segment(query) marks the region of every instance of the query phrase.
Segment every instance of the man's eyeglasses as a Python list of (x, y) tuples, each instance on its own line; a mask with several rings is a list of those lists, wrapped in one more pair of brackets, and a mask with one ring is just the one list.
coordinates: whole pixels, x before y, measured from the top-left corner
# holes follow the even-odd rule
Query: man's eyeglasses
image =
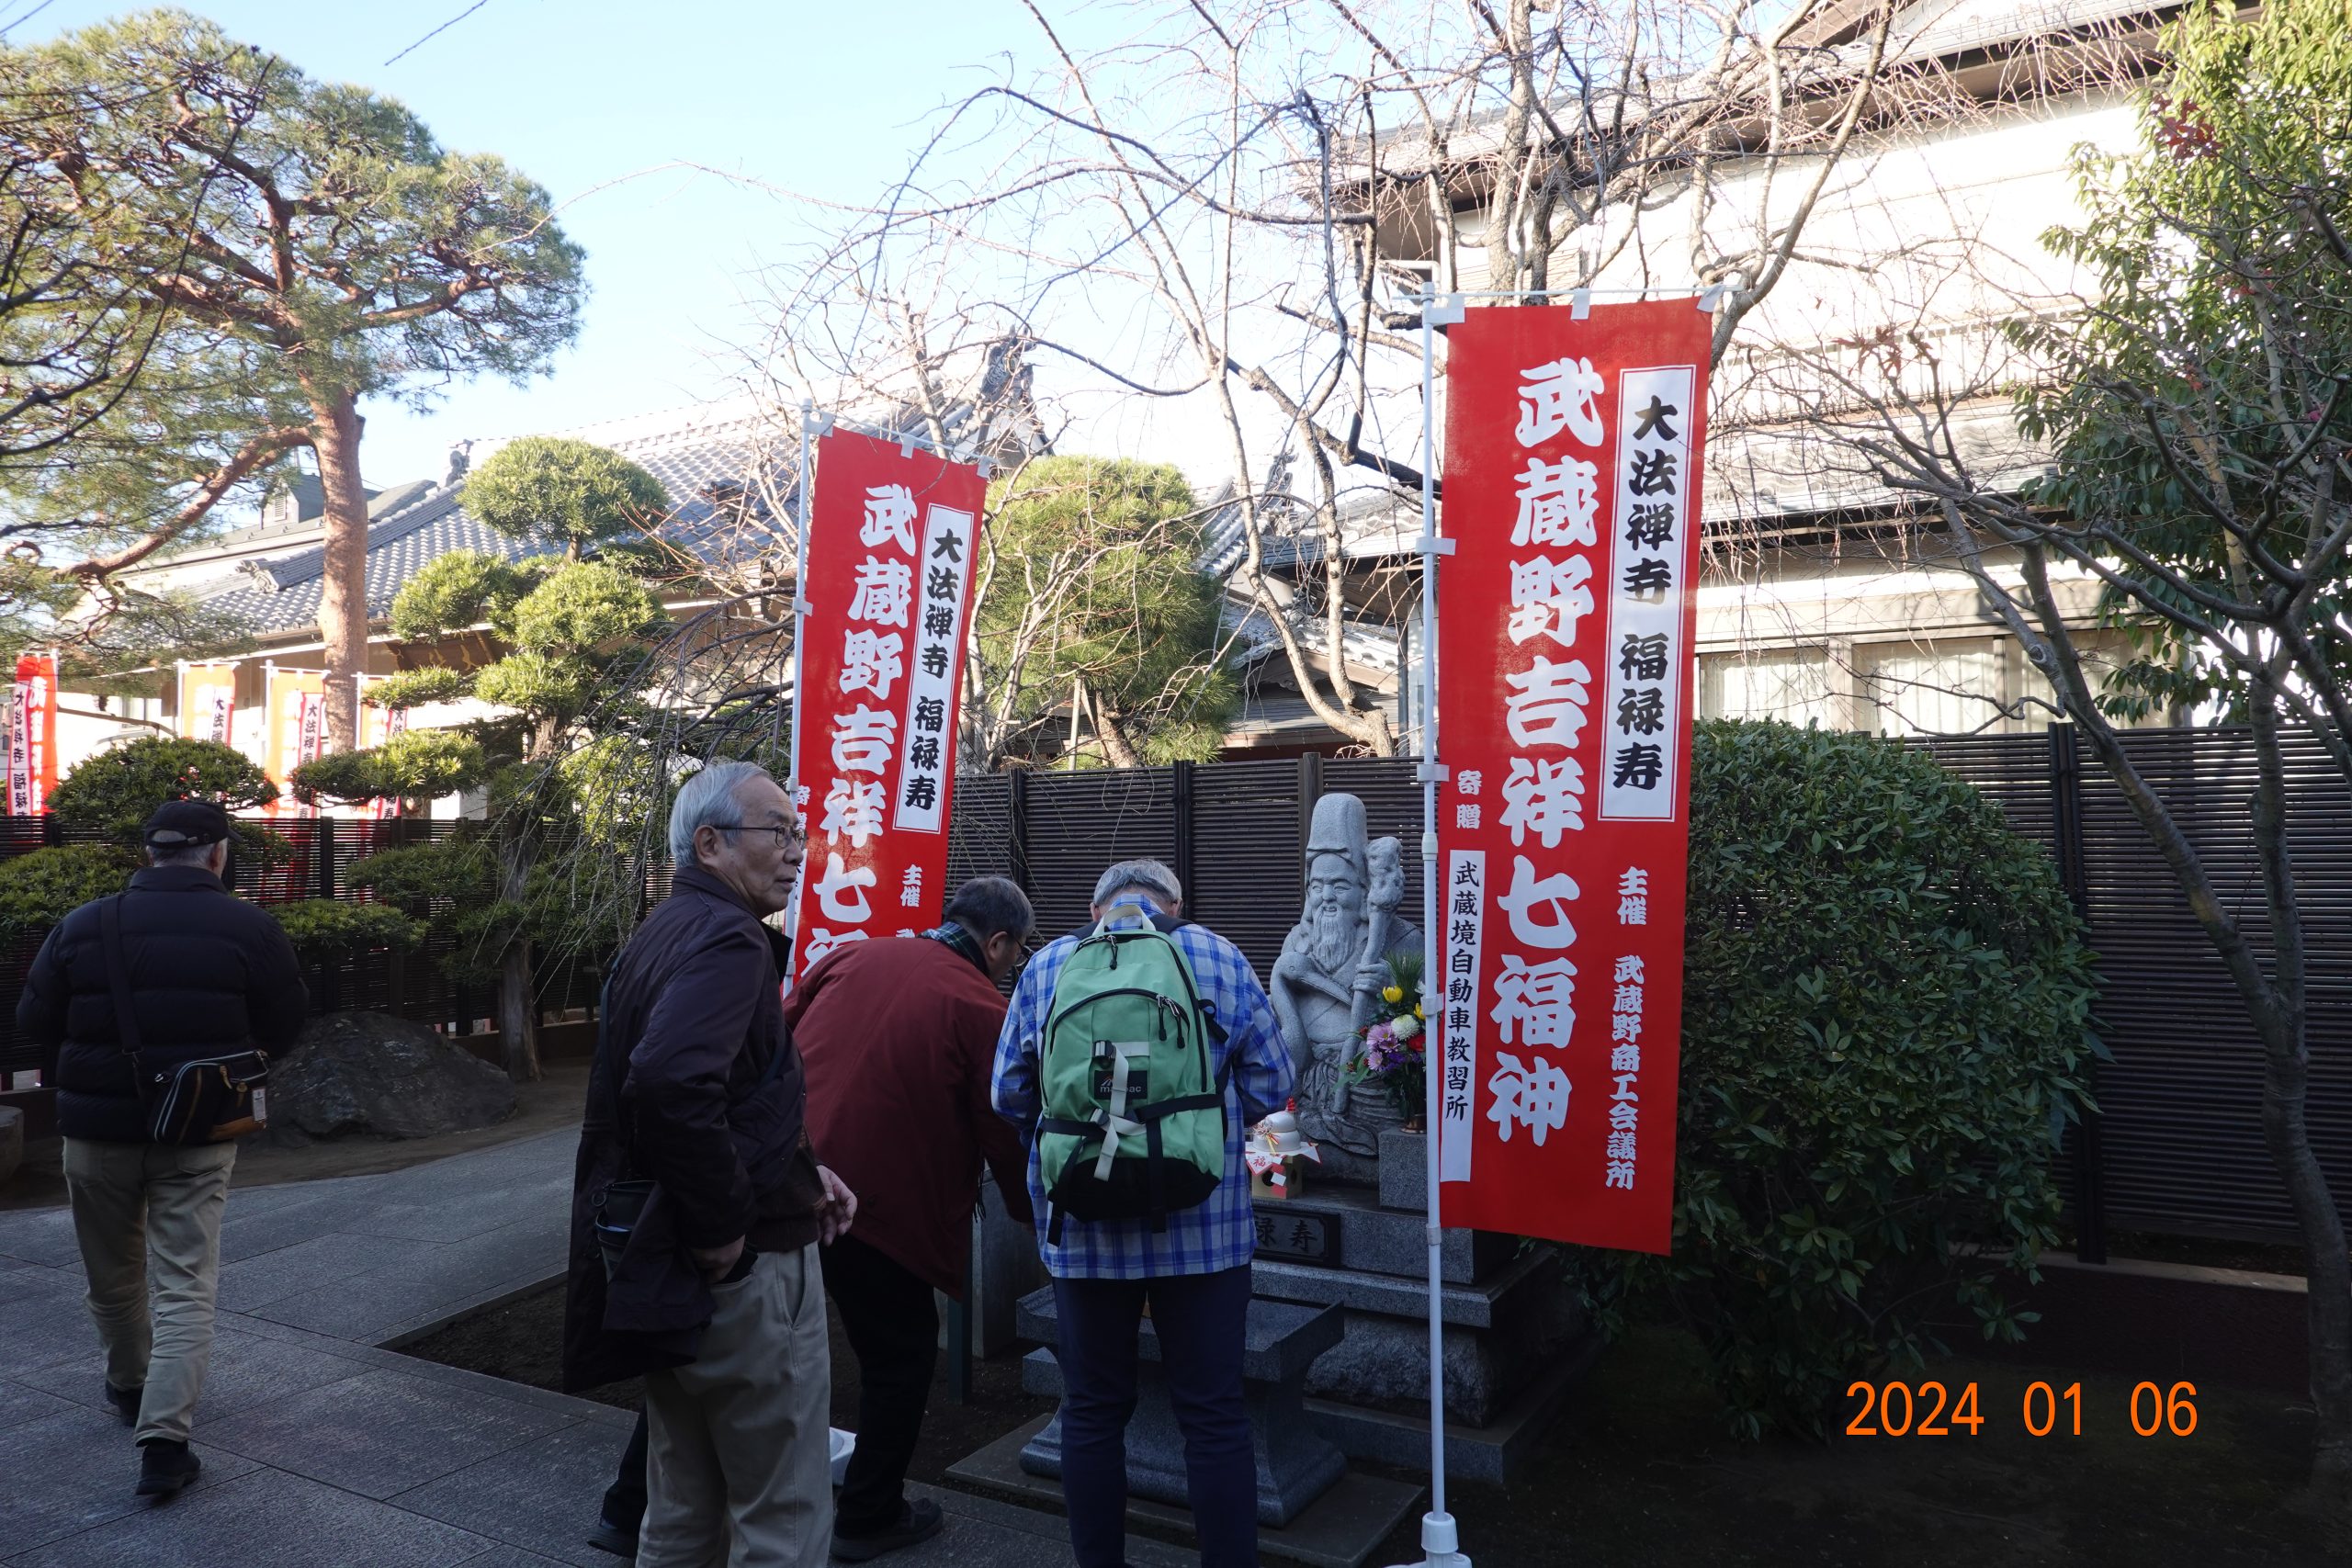
[(776, 848), (780, 850), (807, 841), (804, 830), (798, 826), (753, 825), (738, 822), (731, 824), (708, 824), (721, 831), (763, 833), (772, 835)]

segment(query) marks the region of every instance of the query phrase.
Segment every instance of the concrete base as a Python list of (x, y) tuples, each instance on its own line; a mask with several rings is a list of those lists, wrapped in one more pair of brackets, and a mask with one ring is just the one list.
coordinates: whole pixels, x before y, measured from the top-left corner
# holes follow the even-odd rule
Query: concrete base
[[(1348, 1333), (1308, 1373), (1307, 1393), (1317, 1423), (1351, 1458), (1413, 1465), (1426, 1462), (1428, 1371), (1427, 1137), (1392, 1128), (1382, 1132), (1374, 1187), (1344, 1185), (1331, 1170), (1309, 1180), (1301, 1198), (1257, 1204), (1260, 1245), (1252, 1273), (1258, 1296), (1294, 1303), (1342, 1306)], [(1590, 1336), (1563, 1281), (1563, 1255), (1553, 1246), (1491, 1233), (1443, 1231), (1440, 1260), (1444, 1407), (1456, 1472), (1503, 1483), (1514, 1479), (1560, 1408)]]
[[(1599, 1355), (1604, 1344), (1599, 1334), (1589, 1332), (1565, 1353), (1547, 1361), (1536, 1381), (1500, 1416), (1482, 1427), (1450, 1421), (1446, 1425), (1448, 1474), (1502, 1486), (1514, 1480), (1532, 1458), (1567, 1403), (1575, 1385)], [(1368, 1461), (1413, 1469), (1426, 1469), (1430, 1459), (1430, 1438), (1426, 1416), (1375, 1409), (1312, 1397), (1306, 1402), (1306, 1416), (1352, 1461)]]
[[(1482, 1427), (1499, 1417), (1580, 1329), (1579, 1313), (1561, 1282), (1561, 1256), (1555, 1247), (1539, 1244), (1474, 1283), (1447, 1283), (1443, 1289), (1446, 1408), (1450, 1419)], [(1253, 1266), (1254, 1290), (1259, 1298), (1313, 1304), (1339, 1304), (1346, 1309), (1347, 1337), (1316, 1362), (1307, 1374), (1306, 1393), (1376, 1409), (1415, 1407), (1427, 1397), (1427, 1277), (1289, 1263), (1261, 1254)]]
[[(976, 1213), (972, 1270), (969, 1296), (973, 1354), (983, 1359), (992, 1358), (1011, 1347), (1019, 1335), (1017, 1316), (1020, 1301), (1048, 1282), (1038, 1252), (1038, 1237), (1033, 1225), (1010, 1217), (1001, 1194), (991, 1180), (984, 1185)], [(941, 1314), (945, 1320), (944, 1297)]]
[[(1259, 1548), (1262, 1559), (1304, 1564), (1307, 1568), (1361, 1568), (1385, 1536), (1420, 1509), (1428, 1494), (1421, 1487), (1351, 1472), (1283, 1528), (1260, 1527)], [(1056, 1512), (1063, 1511), (1060, 1482), (1029, 1473), (1022, 1468), (1021, 1454), (1052, 1420), (1050, 1416), (1028, 1424), (948, 1468), (949, 1477), (959, 1483)], [(1186, 1541), (1193, 1540), (1192, 1517), (1188, 1508), (1130, 1496), (1126, 1512), (1131, 1531)]]

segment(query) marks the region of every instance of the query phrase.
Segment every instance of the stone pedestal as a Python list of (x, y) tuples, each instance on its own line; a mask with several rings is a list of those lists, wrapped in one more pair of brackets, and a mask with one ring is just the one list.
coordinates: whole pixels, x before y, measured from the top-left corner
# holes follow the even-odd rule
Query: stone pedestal
[[(1382, 1134), (1376, 1188), (1311, 1176), (1302, 1197), (1257, 1203), (1258, 1251), (1252, 1274), (1258, 1297), (1295, 1304), (1340, 1307), (1348, 1335), (1308, 1372), (1309, 1409), (1350, 1457), (1413, 1464), (1427, 1445), (1428, 1340), (1425, 1137), (1391, 1129)], [(1558, 1411), (1590, 1337), (1563, 1282), (1563, 1257), (1557, 1247), (1490, 1233), (1444, 1231), (1441, 1253), (1444, 1401), (1453, 1470), (1471, 1478), (1507, 1483)]]
[[(1260, 1523), (1273, 1527), (1285, 1526), (1338, 1481), (1346, 1468), (1342, 1453), (1308, 1421), (1303, 1406), (1303, 1383), (1312, 1362), (1341, 1343), (1345, 1330), (1341, 1313), (1258, 1300), (1250, 1304), (1244, 1348), (1244, 1388), (1250, 1421)], [(1126, 1434), (1128, 1491), (1134, 1496), (1181, 1505), (1188, 1502), (1183, 1440), (1170, 1401), (1158, 1335), (1148, 1317), (1139, 1333), (1138, 1404)], [(1022, 1449), (1019, 1466), (1028, 1474), (1054, 1478), (1061, 1476), (1059, 1414)], [(1021, 1334), (1053, 1348), (1059, 1340), (1053, 1292), (1048, 1287), (1022, 1301), (1020, 1314)], [(1033, 1352), (1023, 1364), (1024, 1392), (1057, 1397), (1063, 1393), (1058, 1365), (1049, 1349)]]
[[(1007, 1212), (1001, 1193), (991, 1180), (984, 1186), (976, 1215), (969, 1302), (973, 1355), (982, 1359), (993, 1358), (1020, 1336), (1017, 1315), (1021, 1301), (1047, 1281), (1039, 1256), (1037, 1233), (1030, 1223), (1014, 1219)], [(947, 1316), (942, 1297), (943, 1325)]]

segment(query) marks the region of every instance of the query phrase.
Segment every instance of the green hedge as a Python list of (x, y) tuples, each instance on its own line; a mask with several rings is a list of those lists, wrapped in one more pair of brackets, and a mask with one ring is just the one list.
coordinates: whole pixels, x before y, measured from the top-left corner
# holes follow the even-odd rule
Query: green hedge
[(0, 938), (12, 942), (48, 930), (80, 904), (123, 891), (138, 863), (130, 852), (111, 843), (82, 843), (44, 848), (0, 861)]
[(307, 958), (333, 957), (361, 950), (394, 947), (407, 949), (417, 947), (424, 934), (419, 923), (390, 905), (311, 898), (261, 906), (277, 920), (297, 950)]
[(1919, 751), (1878, 739), (1766, 723), (1702, 723), (1695, 735), (1688, 930), (1673, 1253), (1664, 1259), (1582, 1257), (1596, 1303), (1610, 1315), (1628, 1285), (1695, 1331), (1705, 1344), (1736, 1430), (1815, 1432), (1848, 1382), (1960, 1338), (2018, 1339), (2027, 1320), (2003, 1297), (2002, 1278), (2055, 1242), (2061, 1199), (2051, 1170), (2061, 1131), (2081, 1100), (2080, 1076), (2099, 1047), (2092, 1032), (2093, 973), (2077, 919), (2045, 853), (2008, 829), (1998, 808)]

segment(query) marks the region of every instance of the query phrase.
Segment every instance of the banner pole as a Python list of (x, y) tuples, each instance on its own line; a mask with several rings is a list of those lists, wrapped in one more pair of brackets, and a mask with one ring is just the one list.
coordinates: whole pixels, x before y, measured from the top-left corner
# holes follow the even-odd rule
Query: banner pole
[(810, 513), (812, 401), (804, 397), (801, 403), (797, 457), (796, 568), (792, 588), (794, 688), (794, 705), (790, 757), (790, 787), (796, 795), (801, 783), (801, 719), (804, 699), (804, 631), (812, 607), (807, 596), (807, 574)]
[[(1440, 299), (1433, 280), (1427, 284), (1421, 300), (1423, 466), (1420, 550), (1422, 573), (1420, 699), (1423, 888), (1424, 968), (1421, 982), (1425, 1043), (1442, 1003), (1442, 992), (1433, 984), (1442, 972), (1440, 957), (1441, 874), (1438, 858), (1437, 789), (1445, 770), (1439, 764), (1437, 582), (1442, 548), (1437, 536), (1434, 474), (1437, 456), (1434, 413), (1433, 321)], [(1425, 1050), (1426, 1185), (1429, 1307), (1429, 1400), (1430, 1436), (1431, 1506), (1422, 1523), (1423, 1568), (1468, 1568), (1468, 1559), (1460, 1554), (1456, 1522), (1447, 1510), (1440, 1141), (1442, 1129), (1442, 1063), (1438, 1050)]]

